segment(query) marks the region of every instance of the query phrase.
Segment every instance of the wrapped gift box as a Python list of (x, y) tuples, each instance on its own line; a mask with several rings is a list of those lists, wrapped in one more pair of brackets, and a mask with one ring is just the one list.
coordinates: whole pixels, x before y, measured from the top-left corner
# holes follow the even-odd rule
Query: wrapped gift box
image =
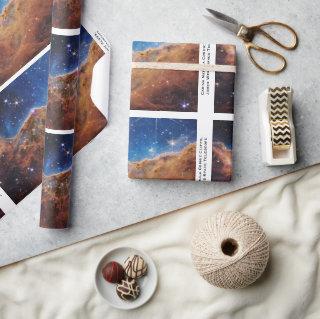
[(132, 73), (130, 108), (130, 117), (128, 167), (128, 174), (130, 178), (144, 179), (163, 179), (209, 181), (230, 181), (232, 174), (232, 141), (234, 113), (234, 86), (236, 66), (236, 53), (234, 45), (190, 44), (175, 44), (156, 42), (138, 42), (133, 42)]

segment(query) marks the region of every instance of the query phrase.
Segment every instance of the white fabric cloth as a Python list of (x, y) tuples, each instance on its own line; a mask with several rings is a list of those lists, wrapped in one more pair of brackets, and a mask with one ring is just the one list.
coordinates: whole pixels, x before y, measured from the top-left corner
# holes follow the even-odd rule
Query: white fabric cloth
[[(238, 319), (242, 318), (295, 319), (301, 318), (312, 319), (320, 319), (319, 267), (320, 209), (319, 200), (320, 166), (316, 166), (290, 175), (187, 208), (79, 243), (71, 246), (17, 263), (0, 269), (0, 319), (33, 318), (76, 319), (121, 318), (157, 318)], [(219, 210), (238, 210), (254, 217), (266, 231), (271, 244), (271, 259), (264, 275), (253, 285), (247, 288), (238, 290), (226, 290), (212, 287), (199, 276), (192, 266), (189, 247), (192, 234), (199, 223), (205, 218)], [(130, 246), (147, 251), (155, 261), (159, 274), (159, 283), (156, 293), (148, 303), (140, 308), (132, 311), (123, 311), (111, 308), (96, 292), (94, 286), (94, 273), (97, 262), (107, 251), (118, 246)]]

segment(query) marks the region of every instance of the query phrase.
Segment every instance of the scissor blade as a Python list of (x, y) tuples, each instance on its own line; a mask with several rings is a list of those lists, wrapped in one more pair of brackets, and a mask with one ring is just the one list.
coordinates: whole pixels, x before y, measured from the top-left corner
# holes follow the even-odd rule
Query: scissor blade
[(206, 8), (208, 9), (206, 9), (212, 16), (214, 21), (218, 24), (222, 26), (232, 32), (236, 34), (237, 34), (240, 28), (240, 24), (234, 19), (224, 14), (214, 10)]

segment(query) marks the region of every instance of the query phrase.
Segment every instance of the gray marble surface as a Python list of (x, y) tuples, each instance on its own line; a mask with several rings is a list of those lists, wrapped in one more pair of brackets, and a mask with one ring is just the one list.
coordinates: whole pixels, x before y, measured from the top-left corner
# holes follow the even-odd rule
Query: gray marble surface
[[(40, 192), (40, 187), (30, 195), (29, 199), (21, 203), (23, 209), (19, 209), (19, 213), (13, 212), (0, 225), (0, 266), (57, 248), (183, 207), (315, 164), (320, 161), (319, 130), (320, 126), (319, 107), (320, 84), (318, 77), (320, 73), (319, 52), (320, 34), (319, 5), (317, 1), (308, 1), (294, 0), (289, 1), (268, 0), (225, 1), (173, 0), (85, 0), (85, 14), (95, 17), (97, 26), (106, 34), (113, 46), (112, 57), (110, 97), (110, 122), (108, 127), (76, 157), (74, 171), (73, 205), (72, 210), (72, 228), (60, 231), (42, 229), (38, 228)], [(127, 174), (128, 114), (129, 109), (131, 45), (132, 40), (142, 40), (176, 42), (191, 42), (232, 43), (237, 45), (238, 69), (236, 84), (234, 144), (234, 180), (230, 183), (214, 183), (163, 181), (148, 181), (128, 180)], [(242, 43), (230, 34), (210, 24), (203, 16), (205, 7), (213, 8), (235, 17), (246, 24), (256, 24), (271, 19), (287, 22), (297, 30), (300, 37), (300, 47), (293, 52), (280, 51), (288, 57), (288, 69), (280, 75), (274, 76), (265, 75), (253, 67), (247, 58)], [(261, 161), (259, 141), (258, 96), (266, 87), (276, 85), (291, 85), (294, 89), (294, 108), (299, 162), (293, 167), (265, 167)]]

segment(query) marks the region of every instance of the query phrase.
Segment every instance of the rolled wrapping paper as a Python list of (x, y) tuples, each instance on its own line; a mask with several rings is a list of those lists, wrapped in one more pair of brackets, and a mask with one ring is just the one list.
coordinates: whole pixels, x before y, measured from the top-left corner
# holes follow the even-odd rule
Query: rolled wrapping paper
[(64, 228), (68, 227), (70, 211), (70, 194), (73, 151), (74, 133), (75, 115), (78, 104), (79, 74), (79, 57), (81, 14), (81, 0), (53, 0), (52, 23), (52, 30), (48, 89), (48, 100), (46, 120), (44, 156), (43, 168), (42, 189), (40, 221), (40, 227), (56, 229)]
[(212, 285), (223, 288), (243, 288), (255, 282), (261, 275), (265, 269), (269, 258), (269, 244), (266, 235), (261, 227), (250, 217), (238, 212), (220, 212), (208, 219), (195, 231), (192, 241), (192, 259), (195, 267), (201, 276)]

